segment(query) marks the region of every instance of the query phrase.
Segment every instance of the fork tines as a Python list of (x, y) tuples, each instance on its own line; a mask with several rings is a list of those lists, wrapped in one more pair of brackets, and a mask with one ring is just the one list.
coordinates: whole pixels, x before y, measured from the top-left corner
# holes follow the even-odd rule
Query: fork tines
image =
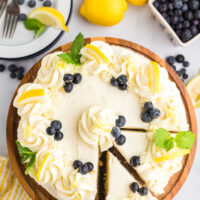
[(5, 9), (7, 4), (7, 0), (0, 0), (0, 18), (2, 16), (3, 12)]

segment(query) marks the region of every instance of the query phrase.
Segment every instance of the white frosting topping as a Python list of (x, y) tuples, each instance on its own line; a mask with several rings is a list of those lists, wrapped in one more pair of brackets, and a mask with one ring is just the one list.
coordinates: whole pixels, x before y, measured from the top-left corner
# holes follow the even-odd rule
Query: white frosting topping
[(116, 118), (117, 120), (117, 115), (113, 114), (112, 111), (108, 109), (101, 106), (93, 106), (84, 112), (79, 123), (79, 133), (82, 139), (88, 144), (96, 147), (98, 143), (102, 152), (106, 150), (113, 146), (111, 132), (112, 127), (114, 127), (115, 123)]

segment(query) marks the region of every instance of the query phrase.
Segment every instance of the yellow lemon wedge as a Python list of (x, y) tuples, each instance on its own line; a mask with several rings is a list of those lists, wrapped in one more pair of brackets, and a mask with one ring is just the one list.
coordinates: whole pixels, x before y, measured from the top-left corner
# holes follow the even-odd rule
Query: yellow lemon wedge
[(154, 92), (157, 93), (159, 92), (160, 84), (160, 79), (159, 66), (157, 62), (151, 61), (149, 67), (148, 71), (149, 85), (149, 89)]
[(127, 1), (135, 6), (141, 6), (145, 5), (148, 1), (149, 0), (129, 0)]
[(35, 90), (30, 90), (24, 93), (20, 96), (18, 100), (18, 104), (22, 101), (26, 99), (31, 98), (38, 96), (45, 96), (45, 92), (44, 89), (33, 89)]
[(168, 155), (155, 158), (154, 159), (155, 162), (163, 162), (169, 160), (171, 160), (178, 157), (185, 155), (190, 153), (190, 150), (186, 149), (182, 149), (184, 150), (181, 150), (177, 152), (170, 154), (168, 154)]
[(200, 75), (199, 75), (195, 77), (187, 84), (187, 86), (186, 87), (189, 94), (192, 100), (193, 104), (196, 108), (199, 107), (200, 107)]
[(85, 0), (82, 5), (80, 9), (80, 14), (84, 17), (89, 21), (95, 24), (101, 25), (104, 26), (111, 26), (116, 24), (120, 22), (124, 16), (124, 12), (126, 11), (128, 6), (126, 0)]
[(44, 158), (40, 166), (39, 167), (38, 172), (37, 170), (36, 178), (38, 182), (41, 180), (41, 176), (44, 171), (45, 168), (50, 158), (50, 153), (47, 153)]
[(110, 61), (102, 51), (97, 47), (93, 45), (89, 44), (88, 43), (85, 47), (90, 50), (88, 51), (90, 52), (88, 52), (90, 56), (94, 57), (97, 61), (99, 63), (100, 63), (100, 59), (101, 60), (106, 63), (108, 63), (106, 64), (110, 63)]
[(51, 26), (64, 31), (68, 32), (69, 30), (67, 26), (65, 25), (65, 21), (64, 17), (60, 12), (53, 8), (47, 7), (39, 7), (41, 8), (34, 9), (28, 16), (28, 18), (33, 18), (38, 20), (43, 24), (47, 26)]

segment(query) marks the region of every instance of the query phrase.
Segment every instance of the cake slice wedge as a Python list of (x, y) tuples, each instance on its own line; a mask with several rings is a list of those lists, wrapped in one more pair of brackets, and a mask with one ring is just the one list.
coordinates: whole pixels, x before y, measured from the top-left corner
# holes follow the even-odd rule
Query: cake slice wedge
[[(108, 152), (107, 153), (107, 162), (106, 183), (106, 200), (143, 200), (141, 199), (150, 200), (156, 200), (156, 198), (152, 196), (150, 192), (144, 187), (137, 183), (137, 181), (124, 167), (119, 161), (112, 153)], [(134, 189), (138, 189), (138, 191), (133, 191), (133, 189), (131, 189), (131, 184), (138, 186), (139, 186), (139, 189), (134, 187)]]

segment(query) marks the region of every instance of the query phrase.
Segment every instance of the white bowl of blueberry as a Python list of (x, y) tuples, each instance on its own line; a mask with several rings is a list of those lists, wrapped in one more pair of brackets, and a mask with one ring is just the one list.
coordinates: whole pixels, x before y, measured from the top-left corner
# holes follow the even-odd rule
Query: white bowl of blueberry
[(200, 37), (200, 1), (198, 0), (149, 0), (149, 5), (155, 18), (158, 20), (162, 27), (167, 33), (174, 42), (182, 46), (185, 46), (193, 42)]

